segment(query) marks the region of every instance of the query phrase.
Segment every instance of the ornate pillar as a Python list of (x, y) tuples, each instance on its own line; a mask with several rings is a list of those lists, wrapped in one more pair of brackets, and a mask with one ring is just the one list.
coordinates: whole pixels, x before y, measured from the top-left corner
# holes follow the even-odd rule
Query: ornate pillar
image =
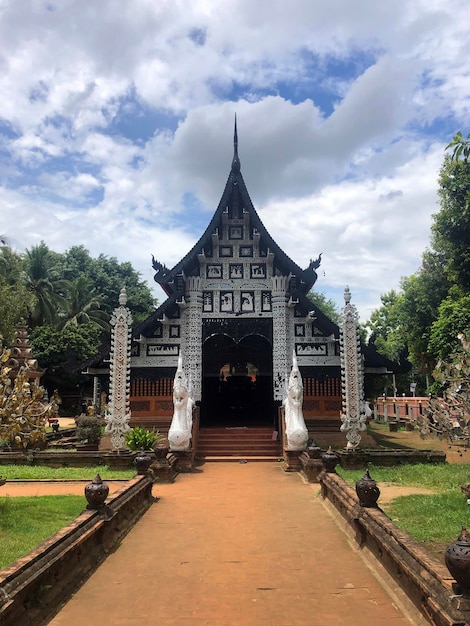
[(282, 401), (285, 395), (289, 364), (288, 351), (288, 326), (287, 321), (288, 317), (287, 296), (287, 277), (281, 276), (276, 276), (272, 278), (272, 301), (273, 323), (273, 394), (274, 400)]
[(108, 412), (105, 418), (106, 422), (106, 432), (111, 434), (111, 441), (114, 449), (118, 450), (124, 448), (124, 434), (129, 431), (130, 410), (129, 406), (130, 398), (130, 365), (131, 343), (131, 330), (132, 318), (130, 310), (126, 307), (127, 299), (126, 289), (122, 288), (119, 298), (119, 307), (115, 309), (110, 321), (111, 327), (110, 378), (109, 407)]
[(359, 333), (358, 314), (356, 307), (350, 303), (351, 295), (347, 285), (344, 293), (345, 305), (342, 311), (342, 320), (340, 328), (340, 336), (342, 391), (342, 412), (340, 417), (342, 422), (341, 431), (346, 433), (347, 449), (354, 449), (359, 445), (361, 438), (360, 432), (366, 429), (366, 419), (364, 399), (363, 360)]
[(202, 392), (202, 339), (203, 335), (202, 330), (202, 300), (201, 281), (200, 277), (188, 277), (186, 280), (186, 287), (189, 302), (184, 313), (186, 319), (184, 324), (185, 332), (182, 344), (183, 360), (187, 367), (189, 385), (191, 386), (194, 401), (200, 401)]

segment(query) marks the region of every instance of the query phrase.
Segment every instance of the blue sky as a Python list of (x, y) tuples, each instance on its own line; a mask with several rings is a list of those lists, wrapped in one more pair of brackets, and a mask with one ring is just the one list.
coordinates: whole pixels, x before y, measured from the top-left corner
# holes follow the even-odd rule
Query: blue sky
[(398, 4), (367, 0), (292, 0), (288, 3), (278, 0), (164, 1), (156, 3), (145, 0), (0, 0), (0, 230), (20, 252), (44, 240), (54, 250), (63, 251), (74, 245), (85, 245), (94, 257), (101, 253), (131, 262), (153, 288), (160, 301), (163, 296), (152, 280), (151, 254), (170, 267), (179, 261), (201, 236), (219, 202), (231, 164), (234, 117), (237, 113), (241, 168), (255, 207), (272, 236), (300, 267), (323, 253), (317, 288), (342, 306), (343, 289), (348, 284), (363, 321), (380, 305), (380, 295), (398, 287), (401, 278), (416, 271), (429, 240), (432, 216), (437, 210), (437, 178), (447, 144), (458, 129), (467, 135), (470, 103), (469, 38), (470, 6), (466, 0), (403, 0)]

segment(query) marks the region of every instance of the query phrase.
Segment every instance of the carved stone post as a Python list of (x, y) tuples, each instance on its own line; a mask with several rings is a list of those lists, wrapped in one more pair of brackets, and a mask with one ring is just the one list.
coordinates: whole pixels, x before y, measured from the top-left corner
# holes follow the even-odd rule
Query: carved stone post
[(350, 303), (351, 295), (347, 285), (344, 293), (345, 305), (342, 312), (342, 321), (340, 329), (340, 343), (342, 390), (342, 411), (341, 416), (342, 425), (340, 430), (346, 433), (347, 449), (354, 449), (359, 445), (361, 438), (360, 432), (366, 429), (366, 418), (364, 401), (363, 370), (363, 361), (359, 334), (358, 315), (356, 307)]
[(129, 309), (125, 306), (127, 302), (126, 290), (122, 288), (119, 298), (119, 307), (115, 309), (110, 321), (111, 327), (110, 378), (109, 409), (106, 418), (106, 432), (110, 434), (113, 448), (117, 450), (124, 448), (124, 434), (130, 430), (128, 423), (130, 419), (130, 365), (131, 343), (131, 331), (132, 317)]
[(191, 387), (194, 401), (200, 401), (202, 392), (202, 307), (203, 305), (202, 300), (201, 281), (200, 277), (187, 277), (186, 285), (189, 302), (184, 314), (187, 318), (186, 331), (183, 343), (184, 360), (189, 374), (189, 383)]
[(274, 400), (282, 401), (285, 393), (289, 363), (288, 352), (288, 339), (287, 318), (288, 314), (287, 301), (287, 277), (281, 276), (276, 276), (272, 278), (272, 300), (273, 322), (273, 390)]

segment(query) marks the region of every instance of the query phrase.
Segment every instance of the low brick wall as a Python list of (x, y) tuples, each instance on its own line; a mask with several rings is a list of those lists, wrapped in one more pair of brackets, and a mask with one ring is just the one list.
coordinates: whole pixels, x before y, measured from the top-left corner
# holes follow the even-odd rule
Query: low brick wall
[(470, 623), (470, 604), (455, 597), (452, 585), (454, 581), (446, 568), (430, 556), (405, 532), (397, 528), (386, 514), (379, 508), (364, 508), (360, 506), (355, 490), (348, 486), (344, 480), (335, 473), (323, 473), (320, 477), (322, 496), (330, 501), (354, 531), (357, 542), (362, 549), (368, 549), (380, 562), (422, 613), (436, 626), (464, 626)]
[(0, 452), (0, 465), (33, 465), (53, 467), (76, 467), (107, 466), (113, 469), (123, 469), (133, 467), (133, 460), (136, 453), (129, 451), (118, 452), (94, 451), (55, 451), (45, 450), (43, 451), (28, 451)]
[(394, 449), (359, 449), (354, 451), (340, 450), (336, 451), (340, 459), (341, 468), (350, 469), (357, 469), (366, 468), (370, 462), (375, 466), (386, 467), (408, 464), (428, 463), (432, 464), (445, 463), (446, 459), (446, 452), (435, 450)]
[(34, 550), (8, 567), (0, 571), (0, 625), (5, 626), (39, 626), (47, 623), (58, 610), (116, 546), (154, 501), (152, 494), (152, 480), (146, 476), (137, 476), (107, 499), (105, 506), (101, 511), (85, 510), (70, 524), (41, 544)]

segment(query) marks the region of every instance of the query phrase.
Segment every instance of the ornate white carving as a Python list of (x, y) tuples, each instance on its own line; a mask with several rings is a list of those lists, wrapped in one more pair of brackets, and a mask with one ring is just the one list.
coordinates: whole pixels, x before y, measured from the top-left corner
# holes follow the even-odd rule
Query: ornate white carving
[(364, 401), (363, 358), (361, 352), (361, 346), (359, 334), (358, 313), (355, 306), (350, 303), (351, 295), (347, 285), (344, 293), (345, 305), (342, 311), (340, 334), (342, 393), (342, 412), (340, 416), (342, 423), (340, 430), (346, 433), (347, 449), (356, 449), (361, 439), (360, 431), (366, 430), (366, 407)]
[(287, 318), (287, 277), (283, 276), (275, 276), (272, 280), (272, 304), (273, 326), (273, 391), (275, 400), (282, 401), (285, 392), (286, 386), (288, 366), (287, 337), (288, 333)]
[(194, 400), (201, 400), (202, 362), (202, 309), (203, 303), (202, 298), (201, 281), (200, 277), (188, 277), (186, 285), (187, 287), (187, 298), (189, 301), (189, 305), (184, 312), (184, 322), (183, 326), (185, 330), (182, 347), (184, 357), (187, 368), (189, 372), (189, 378), (194, 386), (193, 393)]
[(191, 442), (194, 401), (191, 394), (190, 386), (187, 382), (182, 363), (181, 355), (178, 360), (178, 365), (174, 381), (173, 394), (174, 412), (172, 421), (168, 435), (168, 439), (171, 450), (182, 451), (190, 449)]
[(302, 408), (303, 400), (303, 384), (301, 374), (297, 364), (295, 352), (293, 352), (293, 366), (289, 377), (289, 381), (286, 396), (283, 402), (285, 409), (285, 417), (287, 446), (287, 450), (305, 450), (308, 438), (308, 431), (304, 420)]
[(126, 307), (127, 297), (125, 287), (120, 291), (119, 306), (114, 311), (110, 321), (111, 327), (110, 378), (109, 405), (108, 412), (105, 417), (106, 423), (106, 432), (111, 434), (111, 441), (114, 449), (118, 450), (124, 448), (124, 434), (129, 431), (128, 423), (131, 417), (129, 404), (130, 398), (130, 366), (131, 344), (131, 330), (132, 318), (130, 310)]

